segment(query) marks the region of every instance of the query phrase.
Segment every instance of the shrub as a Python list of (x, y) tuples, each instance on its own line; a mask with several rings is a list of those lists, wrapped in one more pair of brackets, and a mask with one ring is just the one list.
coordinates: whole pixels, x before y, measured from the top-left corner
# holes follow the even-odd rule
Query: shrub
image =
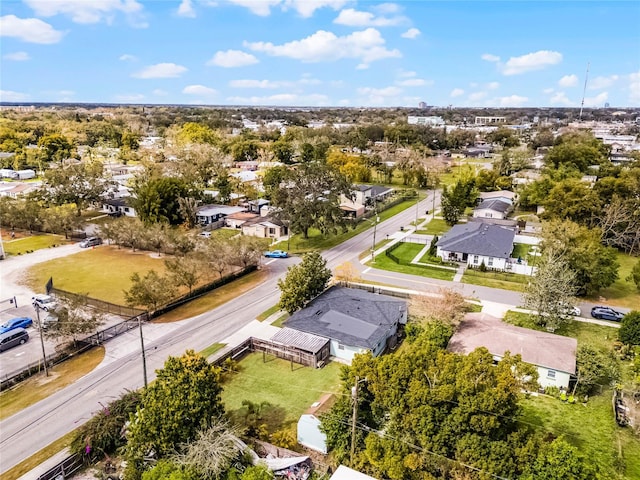
[(621, 326), (618, 332), (618, 336), (621, 342), (630, 345), (640, 345), (640, 311), (631, 311), (624, 316), (621, 323)]
[(484, 260), (483, 260), (480, 265), (478, 269), (481, 272), (486, 272), (487, 270), (487, 268), (485, 264)]

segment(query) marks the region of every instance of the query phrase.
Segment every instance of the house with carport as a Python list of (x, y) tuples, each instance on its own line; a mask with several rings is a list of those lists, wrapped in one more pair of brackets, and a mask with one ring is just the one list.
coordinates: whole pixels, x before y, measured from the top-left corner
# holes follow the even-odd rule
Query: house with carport
[(370, 351), (374, 357), (380, 355), (389, 347), (394, 347), (397, 341), (398, 329), (407, 322), (407, 304), (405, 300), (385, 295), (372, 293), (359, 289), (333, 286), (314, 299), (304, 308), (294, 313), (283, 323), (286, 328), (310, 334), (327, 339), (332, 357), (350, 364), (355, 355)]
[(511, 256), (514, 247), (515, 229), (510, 227), (482, 222), (467, 222), (469, 223), (455, 225), (437, 241), (437, 255), (445, 261), (465, 262), (469, 267), (476, 268), (483, 264), (489, 269), (503, 271), (507, 269), (508, 260)]
[(510, 325), (495, 317), (481, 313), (468, 313), (456, 332), (450, 340), (447, 349), (453, 352), (467, 354), (480, 347), (485, 347), (493, 356), (495, 361), (500, 361), (508, 351), (511, 355), (520, 354), (523, 361), (535, 366), (539, 374), (538, 382), (542, 388), (553, 387), (568, 389), (571, 380), (576, 374), (576, 364), (577, 342), (575, 338)]

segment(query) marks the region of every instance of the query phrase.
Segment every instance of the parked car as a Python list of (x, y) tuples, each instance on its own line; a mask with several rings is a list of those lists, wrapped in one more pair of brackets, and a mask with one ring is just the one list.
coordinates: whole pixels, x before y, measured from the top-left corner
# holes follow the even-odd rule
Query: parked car
[(57, 308), (58, 304), (55, 298), (49, 295), (39, 294), (32, 298), (32, 303), (34, 307), (38, 307), (46, 312), (53, 311)]
[(569, 303), (560, 303), (560, 305), (565, 311), (567, 315), (579, 316), (581, 315), (581, 311), (579, 307), (572, 305)]
[(285, 251), (279, 250), (274, 250), (272, 251), (268, 251), (264, 253), (264, 256), (268, 258), (287, 258), (289, 254)]
[(604, 306), (594, 306), (591, 311), (591, 316), (595, 318), (600, 319), (615, 321), (621, 321), (624, 316), (624, 313), (617, 311), (610, 307)]
[(101, 238), (99, 237), (89, 237), (79, 243), (81, 248), (86, 248), (94, 246), (101, 245), (103, 242)]
[(33, 320), (28, 317), (18, 317), (11, 319), (6, 322), (0, 326), (0, 334), (19, 328), (23, 328), (25, 329), (29, 327), (33, 324)]
[(17, 328), (1, 334), (0, 335), (0, 352), (4, 351), (15, 346), (22, 345), (28, 341), (29, 337), (27, 331), (23, 328)]
[(198, 234), (199, 237), (208, 238), (210, 238), (212, 234), (210, 231), (203, 231)]

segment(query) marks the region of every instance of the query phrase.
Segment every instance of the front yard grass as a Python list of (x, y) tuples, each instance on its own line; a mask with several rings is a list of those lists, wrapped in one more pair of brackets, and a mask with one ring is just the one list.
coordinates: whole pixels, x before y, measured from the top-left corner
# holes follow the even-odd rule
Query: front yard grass
[(452, 281), (455, 274), (455, 272), (450, 270), (433, 267), (416, 265), (404, 265), (396, 263), (384, 254), (381, 254), (376, 256), (375, 262), (371, 261), (367, 263), (368, 266), (379, 269), (384, 270), (437, 279)]
[(524, 292), (528, 283), (530, 278), (529, 276), (503, 272), (482, 272), (476, 269), (467, 268), (462, 278), (462, 283), (472, 284), (489, 287)]
[(511, 255), (512, 258), (519, 258), (523, 260), (527, 260), (528, 262), (532, 262), (532, 257), (530, 255), (531, 248), (533, 247), (532, 245), (516, 243), (514, 243), (514, 247), (513, 251)]
[(4, 240), (4, 250), (7, 255), (21, 255), (29, 252), (46, 248), (51, 248), (69, 243), (69, 240), (65, 240), (64, 236), (49, 234), (34, 234), (34, 235), (12, 240)]
[[(634, 479), (640, 478), (640, 443), (627, 428), (623, 429), (617, 426), (613, 417), (611, 402), (611, 391), (606, 391), (601, 394), (590, 397), (586, 404), (577, 403), (573, 404), (564, 403), (557, 399), (545, 396), (533, 397), (521, 401), (522, 411), (520, 421), (558, 436), (563, 436), (570, 443), (579, 449), (580, 453), (594, 465), (602, 478), (613, 479), (617, 478)], [(619, 450), (621, 458), (617, 458)]]
[(259, 405), (264, 402), (268, 402), (273, 406), (281, 407), (286, 412), (283, 427), (297, 421), (300, 415), (304, 412), (325, 393), (337, 393), (340, 389), (340, 365), (336, 362), (331, 362), (320, 369), (305, 367), (294, 363), (292, 372), (290, 362), (282, 359), (266, 356), (267, 361), (263, 364), (263, 354), (258, 351), (247, 356), (239, 362), (240, 372), (231, 376), (229, 380), (225, 381), (223, 387), (222, 399), (227, 411), (232, 411), (242, 408), (242, 400), (248, 400)]
[[(359, 234), (368, 229), (373, 227), (373, 219), (365, 219), (357, 224), (355, 228), (343, 233), (336, 235), (322, 235), (320, 231), (314, 228), (309, 230), (309, 238), (305, 240), (301, 234), (292, 235), (290, 242), (290, 247), (288, 241), (284, 240), (274, 245), (273, 249), (278, 249), (287, 250), (291, 253), (303, 253), (318, 250), (322, 250), (331, 248)], [(385, 220), (416, 204), (416, 199), (411, 199), (403, 202), (379, 213), (380, 222)]]
[[(630, 274), (633, 267), (638, 261), (640, 257), (631, 256), (618, 251), (617, 257), (620, 267), (618, 273), (618, 279), (609, 287), (600, 291), (598, 294), (589, 299), (594, 302), (609, 304), (628, 308), (637, 309), (640, 304), (640, 292), (632, 281), (625, 280)], [(599, 298), (604, 297), (605, 301)]]
[(124, 291), (129, 289), (131, 285), (130, 277), (134, 272), (138, 272), (142, 275), (153, 269), (161, 275), (165, 274), (164, 257), (157, 258), (146, 251), (133, 251), (105, 245), (94, 249), (86, 249), (76, 254), (38, 264), (28, 270), (21, 281), (36, 292), (43, 292), (46, 283), (51, 276), (54, 286), (75, 293), (87, 294), (91, 297), (122, 305), (125, 305)]
[(393, 255), (399, 259), (401, 263), (411, 263), (416, 256), (422, 251), (425, 246), (424, 244), (420, 244), (407, 242), (401, 242), (392, 252)]
[(415, 232), (419, 234), (438, 235), (445, 233), (452, 228), (446, 223), (444, 219), (439, 218), (435, 218), (427, 223), (425, 227)]

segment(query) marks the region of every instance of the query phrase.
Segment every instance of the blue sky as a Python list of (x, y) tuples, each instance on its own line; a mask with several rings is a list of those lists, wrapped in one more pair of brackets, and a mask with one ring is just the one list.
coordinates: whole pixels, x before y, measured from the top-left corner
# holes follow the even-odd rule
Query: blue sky
[(170, 103), (224, 105), (389, 106), (416, 106), (421, 100), (430, 105), (505, 107), (550, 106), (580, 106), (588, 62), (590, 67), (585, 106), (600, 107), (607, 103), (614, 107), (640, 106), (640, 1), (525, 2), (521, 1), (412, 1), (388, 2), (333, 0), (4, 0), (0, 5), (1, 64), (0, 101), (13, 102)]

